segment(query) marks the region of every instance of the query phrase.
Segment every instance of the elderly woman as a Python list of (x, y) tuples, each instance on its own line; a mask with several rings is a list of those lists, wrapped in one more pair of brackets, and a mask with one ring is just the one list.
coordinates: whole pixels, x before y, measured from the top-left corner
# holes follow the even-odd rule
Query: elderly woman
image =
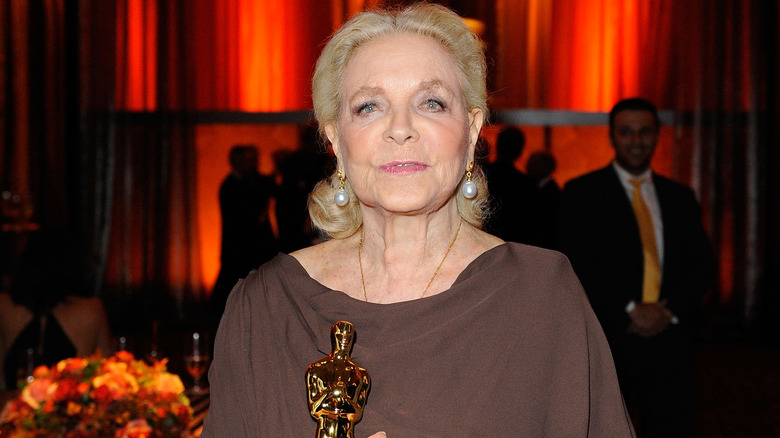
[(203, 437), (304, 437), (313, 435), (317, 425), (309, 413), (305, 375), (307, 366), (331, 352), (331, 325), (340, 319), (354, 323), (355, 335), (351, 359), (371, 374), (371, 389), (355, 436), (364, 437), (382, 430), (390, 437), (453, 436), (575, 436), (622, 437), (634, 435), (619, 389), (608, 345), (567, 260), (558, 253), (501, 240), (480, 230), (488, 195), (483, 174), (474, 163), (475, 145), (486, 117), (485, 60), (478, 40), (454, 13), (438, 5), (415, 5), (401, 11), (370, 12), (356, 16), (331, 38), (318, 61), (313, 80), (314, 112), (336, 155), (337, 171), (329, 181), (316, 186), (308, 204), (314, 224), (332, 239), (318, 245), (278, 257), (254, 271), (233, 290), (215, 342), (215, 357), (210, 370), (211, 405), (203, 432)]

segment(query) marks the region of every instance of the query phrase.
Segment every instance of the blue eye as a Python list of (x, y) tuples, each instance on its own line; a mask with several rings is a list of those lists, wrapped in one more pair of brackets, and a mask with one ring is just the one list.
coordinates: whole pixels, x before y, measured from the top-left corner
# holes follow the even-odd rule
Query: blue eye
[(429, 99), (425, 101), (424, 106), (427, 110), (436, 111), (444, 110), (446, 108), (444, 104), (440, 100), (436, 99)]
[(367, 102), (357, 107), (356, 111), (355, 109), (355, 114), (367, 113), (371, 113), (377, 110), (377, 106), (375, 103), (371, 102)]

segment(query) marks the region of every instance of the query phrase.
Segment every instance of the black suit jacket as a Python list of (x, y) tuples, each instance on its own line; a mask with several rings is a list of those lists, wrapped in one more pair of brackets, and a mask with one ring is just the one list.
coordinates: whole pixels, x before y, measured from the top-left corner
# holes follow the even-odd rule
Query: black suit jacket
[[(613, 167), (609, 166), (572, 180), (565, 185), (559, 210), (558, 241), (560, 250), (568, 256), (614, 349), (620, 341), (628, 337), (626, 333), (630, 320), (624, 309), (629, 301), (641, 302), (644, 263), (640, 235), (630, 201)], [(715, 269), (715, 261), (710, 242), (702, 226), (700, 209), (693, 192), (690, 188), (654, 173), (652, 177), (660, 206), (663, 225), (664, 256), (660, 299), (668, 301), (667, 306), (680, 322), (678, 326), (670, 328), (669, 333), (689, 336), (692, 314), (711, 284)]]

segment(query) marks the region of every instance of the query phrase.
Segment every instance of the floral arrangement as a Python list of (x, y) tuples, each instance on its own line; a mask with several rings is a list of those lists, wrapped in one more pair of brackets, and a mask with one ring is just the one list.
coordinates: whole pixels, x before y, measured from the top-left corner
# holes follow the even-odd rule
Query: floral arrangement
[(181, 378), (166, 369), (167, 359), (148, 364), (135, 358), (129, 352), (121, 351), (109, 358), (72, 358), (61, 361), (52, 367), (40, 366), (33, 372), (33, 378), (22, 387), (19, 396), (8, 402), (0, 415), (0, 437), (30, 438), (180, 438), (186, 433), (192, 412)]

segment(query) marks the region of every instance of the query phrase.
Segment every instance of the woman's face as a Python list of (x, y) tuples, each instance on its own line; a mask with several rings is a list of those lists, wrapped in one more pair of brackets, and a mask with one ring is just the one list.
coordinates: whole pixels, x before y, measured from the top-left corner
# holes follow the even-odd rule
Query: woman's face
[(342, 169), (361, 203), (390, 213), (417, 214), (435, 211), (451, 200), (473, 154), (484, 116), (479, 109), (468, 111), (464, 105), (456, 66), (450, 56), (431, 38), (413, 35), (381, 38), (361, 46), (348, 63), (342, 89), (342, 104), (337, 126), (325, 126)]

